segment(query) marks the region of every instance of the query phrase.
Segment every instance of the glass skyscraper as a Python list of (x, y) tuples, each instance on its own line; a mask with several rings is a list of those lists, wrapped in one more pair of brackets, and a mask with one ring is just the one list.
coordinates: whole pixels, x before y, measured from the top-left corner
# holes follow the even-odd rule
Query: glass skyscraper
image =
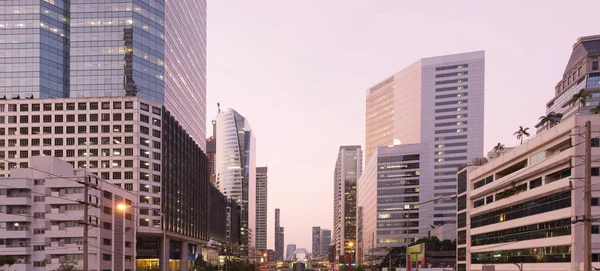
[(206, 0), (167, 1), (163, 0), (127, 0), (115, 1), (93, 0), (10, 0), (0, 2), (0, 85), (0, 97), (13, 98), (19, 97), (48, 98), (82, 97), (135, 96), (165, 106), (200, 147), (205, 151), (206, 99)]

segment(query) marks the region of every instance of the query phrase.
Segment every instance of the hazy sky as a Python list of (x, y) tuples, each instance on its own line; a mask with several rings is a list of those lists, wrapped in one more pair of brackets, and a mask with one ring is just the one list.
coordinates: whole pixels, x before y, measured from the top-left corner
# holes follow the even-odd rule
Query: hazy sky
[(268, 248), (274, 248), (274, 208), (282, 208), (282, 224), (285, 228), (285, 245), (292, 243), (311, 251), (311, 226), (332, 227), (333, 199), (333, 173), (339, 145), (364, 144), (365, 90), (376, 83), (420, 58), (478, 50), (486, 50), (485, 151), (500, 141), (510, 147), (519, 142), (511, 135), (521, 125), (533, 128), (539, 116), (545, 114), (545, 103), (553, 96), (554, 86), (562, 76), (574, 42), (579, 36), (600, 34), (599, 23), (600, 1), (460, 1), (290, 0), (257, 0), (251, 1), (211, 0), (208, 4), (208, 93), (207, 114), (210, 120), (216, 116), (216, 103), (236, 109), (249, 120), (257, 139), (257, 165), (269, 165)]

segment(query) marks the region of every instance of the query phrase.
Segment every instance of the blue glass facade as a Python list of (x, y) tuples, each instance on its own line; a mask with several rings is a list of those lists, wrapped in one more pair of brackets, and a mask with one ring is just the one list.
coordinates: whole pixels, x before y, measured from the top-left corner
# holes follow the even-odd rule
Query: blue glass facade
[(107, 1), (103, 0), (71, 0), (71, 49), (70, 68), (71, 76), (70, 97), (137, 96), (160, 104), (164, 104), (164, 80), (165, 74), (164, 61), (164, 2), (153, 0), (142, 1), (134, 0)]
[(46, 98), (65, 97), (68, 93), (69, 76), (68, 71), (69, 45), (68, 19), (69, 5), (61, 0), (6, 0), (0, 2), (0, 97), (23, 97)]

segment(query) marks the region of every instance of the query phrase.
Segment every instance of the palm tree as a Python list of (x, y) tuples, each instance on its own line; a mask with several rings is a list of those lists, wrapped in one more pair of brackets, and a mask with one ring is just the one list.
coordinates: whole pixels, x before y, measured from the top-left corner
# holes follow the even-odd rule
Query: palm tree
[(498, 153), (504, 151), (504, 145), (500, 143), (499, 142), (496, 146), (495, 145), (493, 149), (494, 151), (494, 152)]
[(555, 117), (556, 119), (556, 114), (553, 110), (552, 112), (550, 112), (546, 115), (539, 118), (541, 126), (546, 125), (547, 125), (547, 129), (549, 128), (556, 123)]
[(579, 92), (573, 95), (571, 100), (570, 103), (572, 105), (579, 103), (578, 112), (580, 112), (582, 106), (585, 106), (585, 104), (588, 98), (591, 98), (591, 95), (589, 94), (584, 93), (585, 91), (586, 90), (582, 88)]
[(597, 105), (597, 106), (591, 109), (590, 108), (590, 113), (595, 114), (600, 114), (600, 104)]
[(529, 127), (525, 128), (522, 127), (524, 126), (519, 126), (519, 130), (514, 133), (513, 135), (516, 135), (517, 139), (521, 141), (521, 145), (523, 142), (523, 136), (525, 136), (529, 137), (530, 135), (531, 134), (527, 131), (530, 129)]

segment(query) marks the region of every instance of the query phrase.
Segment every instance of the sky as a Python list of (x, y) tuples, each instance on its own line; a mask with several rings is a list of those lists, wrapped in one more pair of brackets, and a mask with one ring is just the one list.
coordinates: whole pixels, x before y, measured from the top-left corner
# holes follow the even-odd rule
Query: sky
[[(581, 36), (600, 34), (598, 19), (600, 1), (486, 1), (312, 0), (257, 0), (253, 1), (211, 0), (208, 4), (207, 115), (209, 121), (215, 118), (219, 101), (222, 108), (233, 108), (248, 119), (257, 139), (257, 166), (268, 165), (268, 248), (274, 248), (274, 208), (281, 208), (281, 224), (285, 229), (285, 244), (294, 243), (300, 248), (311, 250), (311, 227), (318, 226), (331, 229), (333, 222), (333, 174), (339, 145), (365, 145), (365, 90), (421, 58), (479, 50), (486, 50), (485, 99), (485, 152), (500, 142), (510, 147), (519, 143), (513, 136), (519, 125), (533, 128), (539, 117), (545, 113), (545, 103), (554, 96), (554, 85), (561, 79), (575, 40)], [(210, 126), (206, 134), (213, 134)]]

